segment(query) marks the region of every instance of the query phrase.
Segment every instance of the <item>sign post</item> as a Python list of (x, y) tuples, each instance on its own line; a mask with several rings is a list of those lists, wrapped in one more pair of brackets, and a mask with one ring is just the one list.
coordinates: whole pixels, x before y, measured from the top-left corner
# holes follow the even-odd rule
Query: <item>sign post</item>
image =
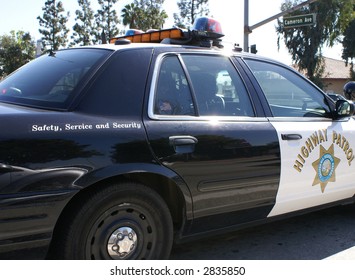
[[(249, 34), (251, 34), (253, 30), (267, 23), (280, 17), (300, 9), (301, 8), (306, 5), (308, 5), (317, 1), (319, 0), (308, 0), (291, 8), (287, 10), (277, 14), (258, 23), (251, 26), (249, 26), (249, 0), (244, 0), (244, 47), (244, 51), (248, 52), (249, 50)], [(313, 24), (315, 23), (315, 19), (314, 17), (312, 25)]]

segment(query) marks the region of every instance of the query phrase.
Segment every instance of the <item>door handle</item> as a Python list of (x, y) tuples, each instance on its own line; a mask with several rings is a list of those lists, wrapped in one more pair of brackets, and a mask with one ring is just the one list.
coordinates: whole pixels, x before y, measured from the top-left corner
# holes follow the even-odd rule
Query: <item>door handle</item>
[(169, 139), (169, 144), (174, 147), (175, 152), (178, 153), (190, 153), (194, 152), (195, 146), (198, 142), (197, 138), (196, 138), (192, 136), (183, 135), (179, 136), (170, 136)]
[(188, 145), (192, 145), (198, 143), (198, 141), (195, 137), (191, 136), (171, 136), (170, 135), (169, 140), (170, 145), (175, 146)]
[(298, 140), (302, 139), (302, 135), (298, 134), (282, 134), (281, 136), (282, 140), (292, 141), (293, 140)]

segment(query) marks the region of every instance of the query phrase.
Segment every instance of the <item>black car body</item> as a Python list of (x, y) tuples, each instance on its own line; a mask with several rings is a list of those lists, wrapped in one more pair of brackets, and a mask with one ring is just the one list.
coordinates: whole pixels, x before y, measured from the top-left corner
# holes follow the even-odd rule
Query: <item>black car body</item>
[(122, 45), (106, 45), (63, 50), (43, 56), (20, 69), (0, 83), (0, 222), (0, 253), (41, 247), (46, 258), (89, 259), (136, 259), (167, 258), (173, 243), (202, 235), (226, 231), (309, 210), (317, 209), (353, 199), (355, 188), (352, 183), (354, 135), (353, 105), (345, 101), (333, 102), (314, 85), (290, 68), (275, 61), (239, 52), (228, 52), (207, 48), (158, 44), (126, 44)]

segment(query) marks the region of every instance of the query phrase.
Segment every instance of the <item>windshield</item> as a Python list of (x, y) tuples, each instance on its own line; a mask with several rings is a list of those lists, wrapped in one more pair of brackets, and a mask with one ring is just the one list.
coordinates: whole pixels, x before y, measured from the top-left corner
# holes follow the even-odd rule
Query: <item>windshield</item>
[(44, 55), (34, 60), (16, 71), (0, 83), (0, 102), (5, 102), (14, 103), (20, 105), (58, 109), (66, 109), (70, 103), (79, 93), (79, 89), (88, 76), (94, 71), (111, 52), (107, 50), (99, 49), (67, 49), (55, 53), (51, 55)]

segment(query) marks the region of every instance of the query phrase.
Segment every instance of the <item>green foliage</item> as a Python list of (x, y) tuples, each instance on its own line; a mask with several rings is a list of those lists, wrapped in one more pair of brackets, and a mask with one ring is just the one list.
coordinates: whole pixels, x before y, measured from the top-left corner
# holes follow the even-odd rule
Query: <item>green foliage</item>
[(98, 31), (96, 40), (101, 42), (102, 43), (106, 43), (109, 39), (118, 35), (119, 31), (117, 27), (119, 23), (119, 21), (116, 10), (112, 7), (119, 0), (98, 0), (98, 4), (99, 3), (101, 8), (99, 9), (95, 15), (96, 22), (97, 28)]
[(29, 33), (26, 33), (22, 31), (11, 31), (10, 35), (6, 35), (0, 36), (0, 78), (6, 76), (31, 60), (35, 57), (35, 44), (31, 37)]
[(354, 65), (353, 60), (355, 57), (355, 4), (353, 0), (353, 8), (351, 11), (351, 16), (352, 20), (350, 21), (348, 25), (345, 29), (343, 34), (344, 36), (342, 41), (343, 49), (342, 57), (346, 62), (347, 65), (350, 60), (351, 65), (351, 69), (350, 76), (352, 80), (355, 80), (355, 75), (354, 71), (353, 66)]
[(140, 11), (140, 9), (133, 3), (129, 4), (128, 4), (122, 9), (121, 13), (122, 21), (123, 25), (127, 26), (128, 25), (130, 29), (138, 29), (138, 19)]
[(174, 21), (176, 26), (182, 28), (187, 28), (193, 25), (194, 22), (197, 17), (201, 16), (205, 16), (209, 15), (209, 9), (208, 4), (209, 0), (180, 0), (177, 4), (180, 10), (179, 14), (175, 13), (174, 14)]
[(70, 45), (91, 45), (96, 43), (96, 34), (94, 24), (94, 13), (90, 6), (90, 0), (78, 0), (78, 3), (81, 10), (77, 9), (75, 13), (76, 15), (75, 21), (77, 21), (73, 27), (73, 34), (70, 38), (74, 41)]
[[(313, 3), (298, 10), (288, 16), (316, 13), (316, 24), (313, 26), (308, 26), (285, 29), (280, 20), (276, 29), (279, 36), (278, 43), (280, 46), (280, 40), (282, 36), (291, 56), (293, 61), (296, 63), (300, 70), (305, 71), (308, 77), (320, 86), (319, 79), (323, 73), (321, 72), (324, 67), (321, 67), (322, 59), (322, 49), (324, 45), (333, 46), (348, 24), (351, 15), (348, 11), (349, 7), (352, 7), (354, 0), (322, 0)], [(284, 11), (304, 1), (298, 0), (286, 0), (280, 9)]]
[(44, 51), (48, 50), (52, 52), (57, 50), (61, 47), (65, 47), (68, 41), (67, 37), (69, 30), (66, 26), (67, 20), (68, 22), (69, 13), (65, 14), (65, 10), (61, 1), (56, 2), (56, 0), (47, 0), (44, 7), (42, 8), (43, 12), (43, 17), (38, 16), (37, 18), (41, 27), (39, 31), (42, 35), (42, 46)]
[(154, 1), (148, 0), (134, 0), (134, 2), (125, 6), (123, 10), (121, 15), (123, 20), (123, 25), (128, 25), (130, 29), (140, 29), (145, 31), (151, 29), (161, 29), (165, 21), (168, 17), (166, 13), (162, 8), (164, 0), (158, 0)]

